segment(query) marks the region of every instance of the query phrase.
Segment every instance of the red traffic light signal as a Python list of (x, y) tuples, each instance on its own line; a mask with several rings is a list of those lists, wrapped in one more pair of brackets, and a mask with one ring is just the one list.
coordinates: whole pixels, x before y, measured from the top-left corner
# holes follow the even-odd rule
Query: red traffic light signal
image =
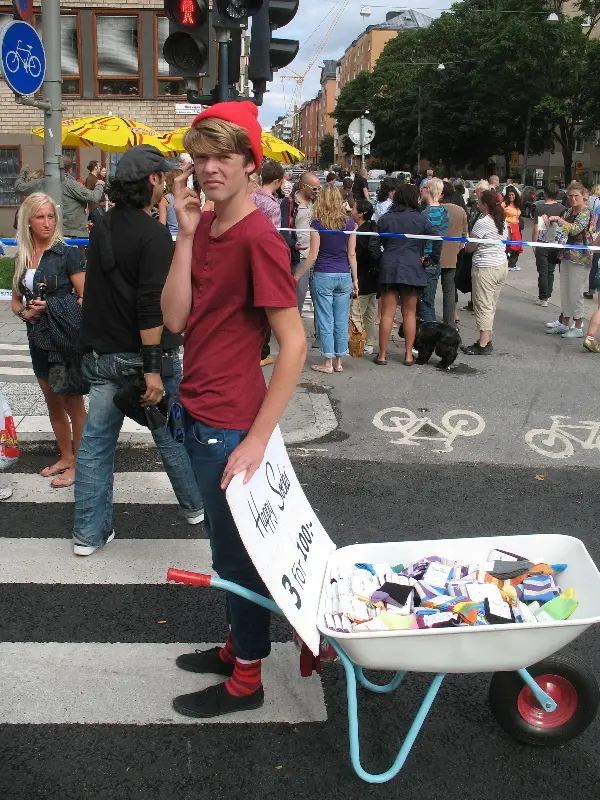
[(203, 24), (206, 19), (207, 13), (207, 6), (206, 2), (197, 0), (166, 0), (164, 5), (166, 15), (173, 24), (183, 26), (195, 26)]
[(210, 26), (207, 0), (164, 0), (164, 6), (165, 12), (170, 22), (170, 34), (163, 45), (163, 55), (168, 64), (173, 68), (173, 73), (179, 77), (197, 77), (206, 72), (207, 63), (209, 58), (209, 48)]

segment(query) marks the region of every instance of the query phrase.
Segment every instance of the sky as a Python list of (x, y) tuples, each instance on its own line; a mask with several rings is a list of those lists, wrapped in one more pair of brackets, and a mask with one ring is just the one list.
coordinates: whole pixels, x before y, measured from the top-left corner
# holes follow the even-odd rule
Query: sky
[[(348, 5), (303, 84), (301, 102), (315, 97), (319, 90), (320, 66), (325, 58), (339, 60), (348, 46), (367, 26), (384, 22), (387, 11), (411, 8), (432, 17), (436, 17), (451, 5), (450, 0), (415, 0), (419, 5), (392, 4), (391, 0), (379, 0), (374, 4), (353, 0), (349, 0)], [(300, 40), (300, 48), (296, 58), (288, 68), (299, 74), (303, 73), (332, 22), (339, 4), (337, 0), (300, 0), (299, 10), (292, 23), (273, 33), (274, 37)], [(269, 128), (277, 118), (288, 111), (296, 83), (292, 80), (282, 80), (279, 73), (275, 73), (273, 82), (268, 85), (269, 90), (260, 111), (260, 122), (264, 128)], [(369, 6), (372, 15), (364, 19), (359, 13), (362, 6)]]

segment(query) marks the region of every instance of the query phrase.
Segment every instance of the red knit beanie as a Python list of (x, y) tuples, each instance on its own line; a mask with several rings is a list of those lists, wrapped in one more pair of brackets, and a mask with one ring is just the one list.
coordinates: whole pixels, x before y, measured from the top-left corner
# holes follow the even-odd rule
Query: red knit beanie
[(262, 130), (258, 120), (258, 107), (250, 101), (226, 102), (218, 103), (208, 108), (195, 117), (191, 127), (196, 126), (202, 119), (217, 118), (232, 123), (241, 127), (247, 132), (250, 143), (250, 148), (255, 164), (255, 169), (259, 171), (263, 158), (263, 153), (261, 139)]

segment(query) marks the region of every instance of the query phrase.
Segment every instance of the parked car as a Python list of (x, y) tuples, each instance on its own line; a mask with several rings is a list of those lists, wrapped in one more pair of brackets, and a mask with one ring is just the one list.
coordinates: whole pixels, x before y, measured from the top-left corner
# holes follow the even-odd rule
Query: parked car
[(543, 191), (539, 190), (532, 186), (523, 186), (521, 192), (522, 209), (524, 216), (532, 219), (534, 215), (533, 209), (535, 204), (539, 199), (543, 199)]
[(386, 171), (384, 170), (379, 169), (375, 169), (373, 170), (369, 170), (367, 175), (367, 179), (381, 179), (386, 176)]
[(381, 179), (367, 179), (367, 182), (369, 194), (369, 198), (373, 206), (377, 201), (377, 193), (380, 187), (381, 183)]

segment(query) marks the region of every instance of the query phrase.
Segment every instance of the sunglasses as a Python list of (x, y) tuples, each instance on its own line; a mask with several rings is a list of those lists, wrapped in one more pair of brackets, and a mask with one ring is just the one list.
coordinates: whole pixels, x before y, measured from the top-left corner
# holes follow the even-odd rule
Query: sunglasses
[(321, 190), (322, 187), (320, 185), (316, 187), (311, 186), (308, 184), (302, 184), (306, 187), (311, 191), (313, 192), (317, 192)]

